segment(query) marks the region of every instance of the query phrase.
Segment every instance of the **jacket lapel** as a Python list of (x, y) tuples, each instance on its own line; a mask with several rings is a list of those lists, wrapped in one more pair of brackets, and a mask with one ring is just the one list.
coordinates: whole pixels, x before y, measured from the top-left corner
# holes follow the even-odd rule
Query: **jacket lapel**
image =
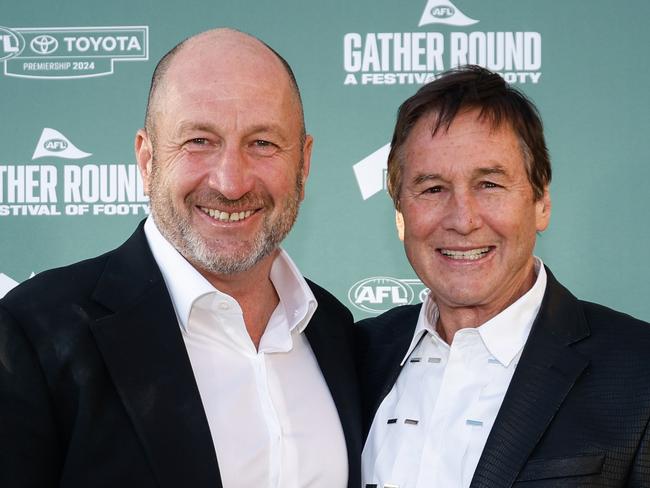
[[(403, 307), (399, 315), (394, 318), (387, 319), (387, 324), (379, 323), (377, 329), (382, 330), (381, 339), (363, 345), (363, 351), (358, 352), (364, 355), (361, 362), (362, 376), (365, 382), (361, 386), (362, 396), (366, 402), (364, 406), (364, 418), (366, 422), (364, 426), (364, 439), (371, 428), (373, 418), (381, 403), (391, 390), (396, 382), (402, 368), (401, 363), (412, 341), (420, 311), (421, 305)], [(384, 319), (380, 317), (372, 320), (378, 321)]]
[(510, 487), (515, 480), (577, 379), (588, 365), (588, 360), (573, 350), (570, 345), (590, 335), (589, 330), (578, 300), (558, 283), (547, 268), (548, 283), (545, 296), (518, 365), (487, 441), (470, 486), (474, 488), (485, 488)]
[(354, 365), (351, 359), (340, 350), (352, 340), (345, 337), (337, 337), (332, 332), (333, 327), (328, 327), (328, 318), (327, 311), (322, 309), (320, 304), (305, 331), (306, 335), (334, 401), (344, 433), (347, 449), (349, 472), (348, 487), (355, 487), (360, 486), (360, 460), (362, 444), (361, 435), (361, 415), (359, 395)]
[(92, 322), (91, 328), (115, 386), (139, 436), (161, 487), (194, 486), (222, 487), (214, 447), (198, 390), (173, 307), (162, 277), (148, 247), (141, 225), (134, 235), (112, 255), (98, 284), (93, 298), (115, 313)]

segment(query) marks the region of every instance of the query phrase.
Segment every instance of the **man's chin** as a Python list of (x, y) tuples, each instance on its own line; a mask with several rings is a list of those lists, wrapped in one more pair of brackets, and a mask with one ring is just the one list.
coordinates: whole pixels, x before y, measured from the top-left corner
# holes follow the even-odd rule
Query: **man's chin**
[(437, 294), (437, 300), (436, 295), (432, 290), (432, 298), (434, 298), (436, 302), (446, 305), (452, 308), (466, 308), (481, 307), (487, 302), (489, 302), (488, 293), (484, 293), (480, 290), (475, 288), (473, 289), (460, 286), (455, 286), (450, 290), (443, 291)]
[(212, 274), (223, 275), (229, 275), (243, 273), (250, 270), (276, 249), (274, 248), (268, 249), (265, 247), (254, 249), (239, 249), (228, 252), (224, 252), (223, 247), (216, 250), (211, 250), (204, 247), (200, 250), (193, 246), (185, 256), (196, 268)]

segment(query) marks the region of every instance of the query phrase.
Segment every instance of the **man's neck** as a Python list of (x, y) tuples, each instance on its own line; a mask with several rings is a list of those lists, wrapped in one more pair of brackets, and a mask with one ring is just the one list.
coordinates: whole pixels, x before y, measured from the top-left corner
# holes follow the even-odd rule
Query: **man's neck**
[(196, 268), (219, 292), (227, 294), (237, 301), (242, 310), (244, 321), (250, 338), (257, 349), (268, 322), (279, 302), (279, 296), (270, 278), (270, 274), (273, 263), (279, 251), (277, 250), (264, 258), (250, 269), (244, 272), (227, 275), (218, 275)]
[(482, 325), (500, 313), (514, 303), (533, 287), (536, 279), (536, 274), (533, 266), (522, 282), (513, 287), (512, 293), (487, 304), (481, 304), (473, 306), (455, 306), (447, 304), (443, 302), (437, 303), (439, 314), (436, 329), (441, 338), (448, 344), (452, 344), (456, 331), (466, 328), (476, 328)]

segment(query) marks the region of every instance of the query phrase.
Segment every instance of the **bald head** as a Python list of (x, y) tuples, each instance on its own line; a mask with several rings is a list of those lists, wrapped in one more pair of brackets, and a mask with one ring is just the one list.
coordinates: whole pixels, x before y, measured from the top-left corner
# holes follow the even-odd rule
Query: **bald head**
[(168, 92), (170, 74), (183, 69), (191, 69), (204, 61), (215, 68), (215, 73), (224, 76), (251, 76), (250, 82), (257, 82), (252, 70), (246, 70), (247, 67), (255, 67), (267, 70), (279, 71), (279, 79), (287, 82), (295, 98), (301, 125), (301, 142), (304, 142), (306, 135), (301, 97), (293, 71), (287, 61), (267, 44), (253, 36), (233, 29), (221, 28), (207, 31), (183, 40), (164, 55), (157, 64), (152, 77), (145, 116), (145, 128), (150, 137), (155, 141), (156, 116), (163, 108), (164, 100)]

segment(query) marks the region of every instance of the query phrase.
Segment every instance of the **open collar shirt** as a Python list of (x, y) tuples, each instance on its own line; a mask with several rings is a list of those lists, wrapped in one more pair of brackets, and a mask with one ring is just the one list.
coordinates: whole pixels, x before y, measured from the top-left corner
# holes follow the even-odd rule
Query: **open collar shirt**
[(273, 263), (270, 278), (280, 298), (256, 350), (246, 329), (241, 308), (236, 300), (213, 287), (161, 234), (150, 216), (145, 223), (145, 234), (171, 297), (207, 418), (224, 487), (313, 488), (346, 487), (348, 474), (346, 444), (337, 411), (310, 345), (303, 333), (316, 309), (317, 302), (308, 285), (286, 252), (282, 249)]
[(465, 328), (456, 332), (451, 345), (442, 340), (436, 330), (438, 308), (429, 295), (423, 303), (410, 346), (401, 364), (402, 369), (396, 382), (377, 410), (363, 451), (362, 468), (363, 486), (367, 488), (395, 488), (468, 487), (515, 370), (543, 298), (547, 278), (542, 262), (535, 257), (536, 280), (532, 288), (510, 306), (477, 328)]

